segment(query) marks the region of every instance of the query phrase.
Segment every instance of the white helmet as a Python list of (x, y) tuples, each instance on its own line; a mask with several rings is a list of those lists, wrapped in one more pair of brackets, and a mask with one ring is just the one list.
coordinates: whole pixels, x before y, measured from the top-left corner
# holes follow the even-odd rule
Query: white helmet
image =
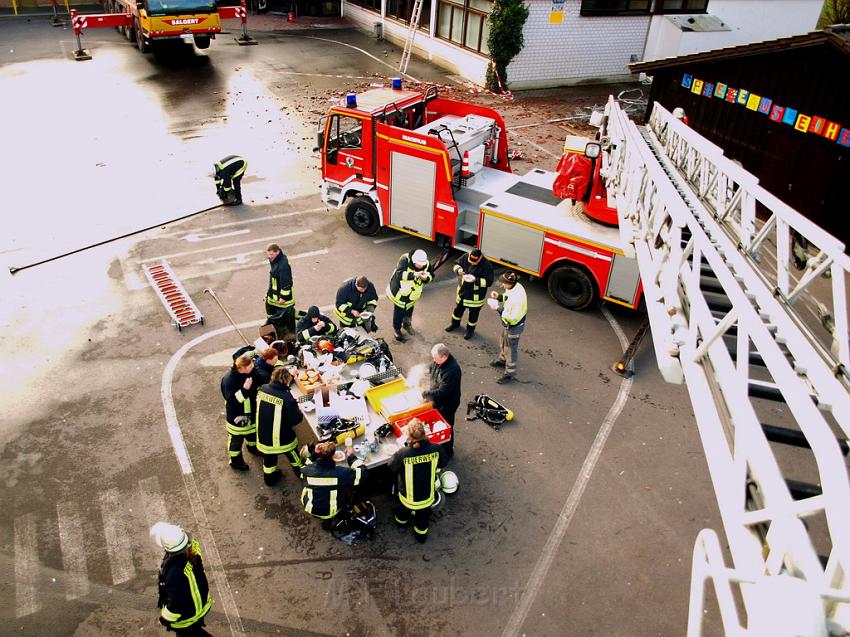
[(175, 525), (163, 522), (160, 522), (153, 525), (150, 530), (150, 535), (158, 546), (170, 553), (178, 552), (186, 548), (189, 542), (189, 537), (183, 529)]
[(684, 109), (680, 107), (676, 107), (672, 112), (673, 117), (674, 117), (681, 120), (685, 118), (685, 113)]
[(444, 493), (449, 494), (453, 494), (457, 492), (459, 485), (459, 481), (455, 473), (449, 470), (446, 470), (441, 473), (440, 478), (441, 488)]
[(412, 259), (414, 265), (420, 266), (424, 266), (428, 265), (428, 260), (426, 252), (421, 249), (419, 249), (413, 252)]

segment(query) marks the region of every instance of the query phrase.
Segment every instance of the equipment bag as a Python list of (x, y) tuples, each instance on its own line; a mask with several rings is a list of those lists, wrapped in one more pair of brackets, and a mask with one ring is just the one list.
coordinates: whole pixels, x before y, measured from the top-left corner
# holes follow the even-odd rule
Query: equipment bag
[(484, 421), (498, 431), (502, 424), (506, 421), (512, 420), (514, 415), (512, 411), (487, 395), (476, 395), (472, 401), (468, 402), (466, 420), (471, 421), (479, 419)]

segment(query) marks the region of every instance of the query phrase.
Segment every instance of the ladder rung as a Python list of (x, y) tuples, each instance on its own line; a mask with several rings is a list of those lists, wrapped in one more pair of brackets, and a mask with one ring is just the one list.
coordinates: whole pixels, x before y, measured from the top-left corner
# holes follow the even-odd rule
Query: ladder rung
[(776, 385), (767, 382), (761, 381), (750, 380), (748, 388), (748, 392), (751, 397), (784, 402), (784, 398), (782, 393)]
[[(766, 437), (769, 441), (804, 448), (811, 448), (809, 442), (801, 431), (786, 428), (767, 424), (761, 425)], [(836, 438), (842, 454), (846, 456), (850, 451), (847, 440)]]
[(708, 306), (711, 310), (715, 310), (727, 312), (732, 309), (733, 305), (731, 301), (723, 294), (710, 292), (706, 292), (702, 295), (704, 296)]

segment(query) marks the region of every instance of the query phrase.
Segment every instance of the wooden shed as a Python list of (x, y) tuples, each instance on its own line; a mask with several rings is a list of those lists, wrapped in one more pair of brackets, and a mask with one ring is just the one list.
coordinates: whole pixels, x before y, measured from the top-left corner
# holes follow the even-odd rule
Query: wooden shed
[(643, 72), (653, 77), (647, 116), (656, 100), (668, 108), (683, 107), (688, 118), (689, 125), (722, 148), (727, 156), (741, 162), (745, 168), (757, 176), (763, 186), (846, 244), (850, 244), (846, 215), (850, 209), (847, 198), (850, 185), (850, 26), (837, 27), (792, 37), (630, 65), (634, 72)]

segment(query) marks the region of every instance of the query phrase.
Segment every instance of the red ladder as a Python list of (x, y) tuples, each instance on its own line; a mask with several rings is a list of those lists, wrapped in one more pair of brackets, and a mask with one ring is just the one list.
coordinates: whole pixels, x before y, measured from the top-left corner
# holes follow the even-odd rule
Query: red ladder
[(143, 266), (144, 272), (151, 285), (157, 293), (166, 309), (180, 331), (187, 326), (195, 324), (204, 324), (204, 318), (171, 269), (167, 261), (163, 259), (162, 263), (154, 263)]

